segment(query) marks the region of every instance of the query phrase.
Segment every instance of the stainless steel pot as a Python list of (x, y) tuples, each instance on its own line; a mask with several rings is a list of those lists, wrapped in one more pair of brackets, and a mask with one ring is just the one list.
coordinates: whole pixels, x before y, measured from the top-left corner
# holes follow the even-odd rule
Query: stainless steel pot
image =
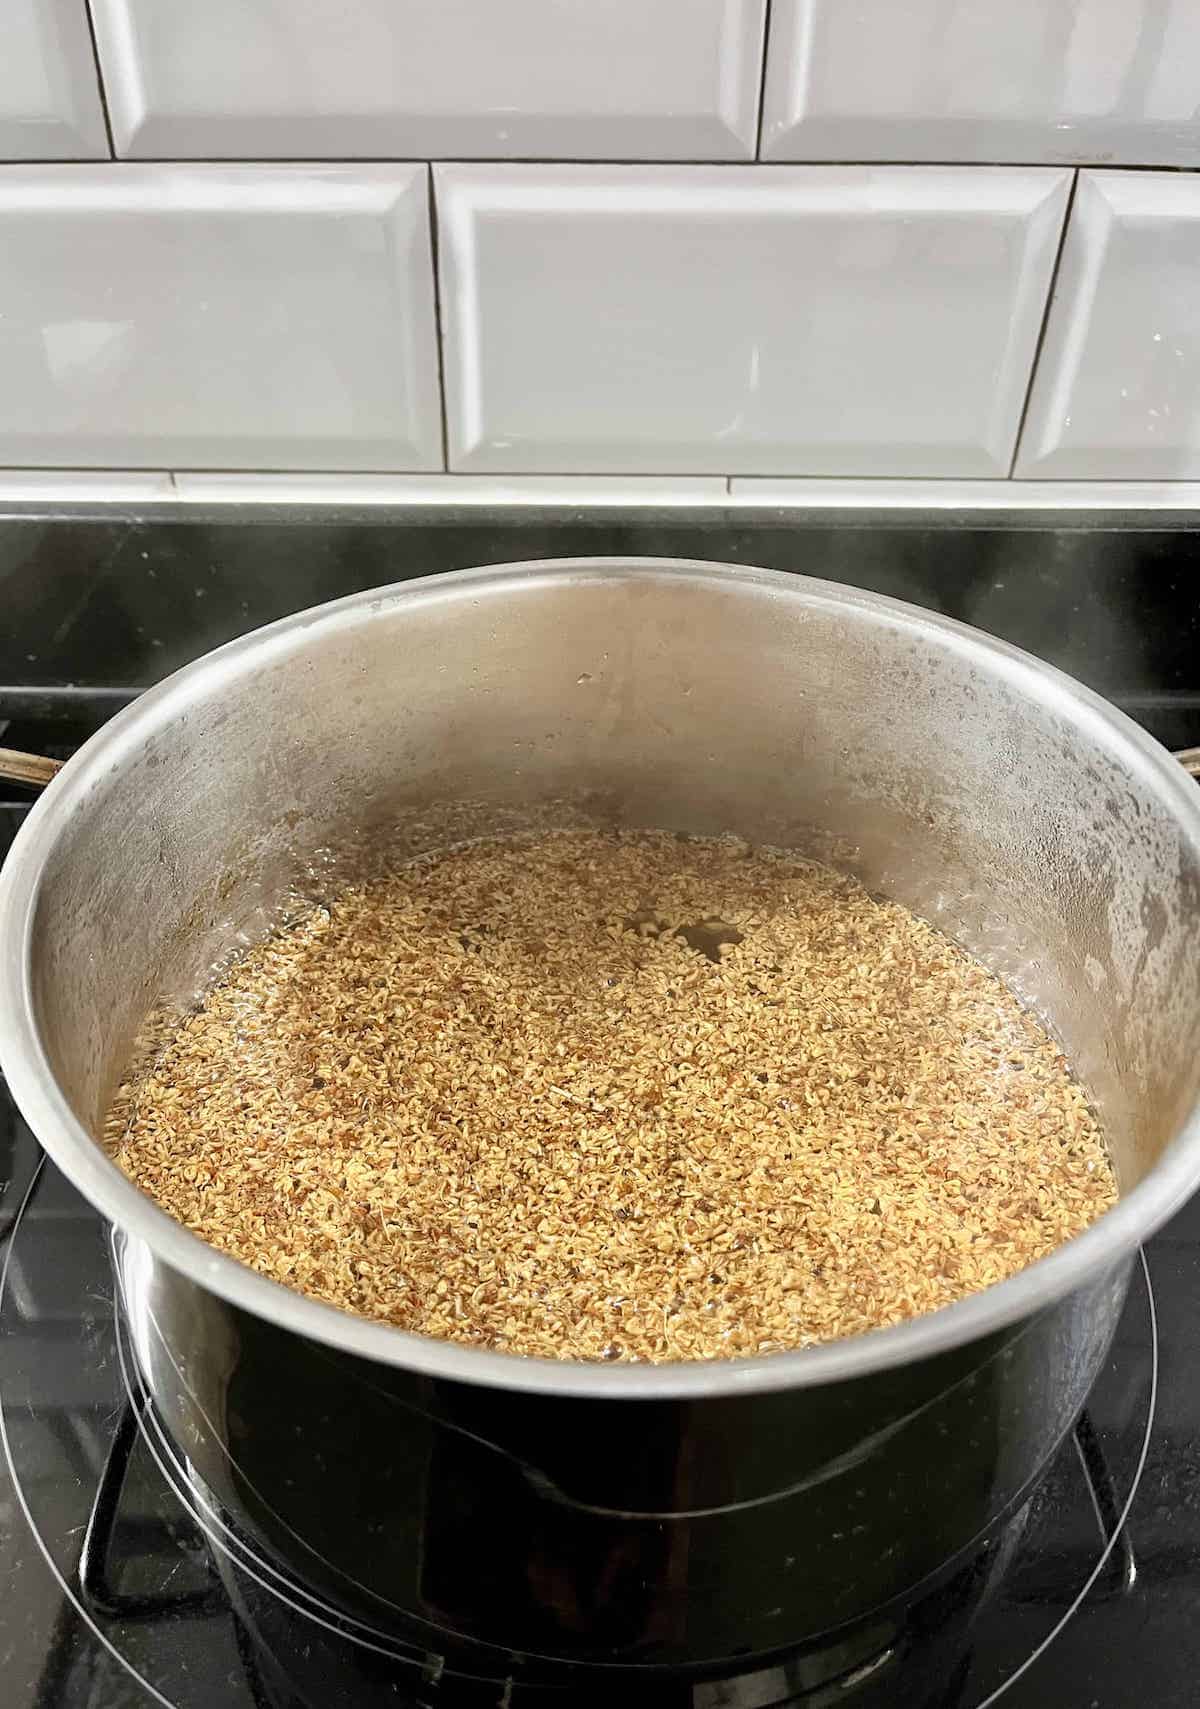
[[(123, 1297), (139, 1362), (165, 1425), (211, 1490), (264, 1544), (348, 1609), (490, 1669), (516, 1650), (547, 1665), (720, 1668), (877, 1616), (947, 1570), (1024, 1499), (1075, 1416), (1109, 1344), (1136, 1246), (1199, 1182), (1200, 796), (1184, 771), (1124, 717), (1055, 671), (974, 631), (888, 600), (781, 574), (675, 561), (586, 560), (504, 567), (411, 582), (299, 615), (217, 651), (142, 697), (73, 759), (29, 817), (0, 879), (0, 1060), (27, 1119), (57, 1163), (115, 1226)], [(265, 932), (296, 893), (312, 897), (388, 858), (476, 830), (568, 818), (741, 834), (834, 859), (930, 918), (1001, 972), (1048, 1017), (1094, 1092), (1124, 1189), (1120, 1206), (1080, 1238), (1007, 1283), (908, 1325), (805, 1352), (717, 1364), (615, 1367), (522, 1360), (413, 1337), (299, 1297), (211, 1250), (160, 1212), (109, 1164), (95, 1138), (116, 1079), (148, 1012), (188, 999), (223, 953)]]

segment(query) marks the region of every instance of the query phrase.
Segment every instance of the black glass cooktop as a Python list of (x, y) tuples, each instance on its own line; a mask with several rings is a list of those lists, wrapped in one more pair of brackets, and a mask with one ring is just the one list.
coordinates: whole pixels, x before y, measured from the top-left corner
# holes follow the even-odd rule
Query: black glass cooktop
[[(256, 1551), (162, 1433), (137, 1378), (114, 1297), (108, 1230), (47, 1162), (0, 1085), (0, 1702), (8, 1709), (122, 1709), (151, 1704), (210, 1709), (322, 1709), (607, 1704), (619, 1696), (633, 1709), (766, 1709), (789, 1703), (840, 1709), (1037, 1709), (1191, 1709), (1200, 1668), (1200, 1380), (1192, 1353), (1200, 1277), (1200, 1200), (1189, 1206), (1144, 1252), (1112, 1354), (1083, 1415), (1028, 1507), (946, 1584), (913, 1608), (745, 1674), (609, 1693), (539, 1686), (515, 1656), (501, 1678), (470, 1677), (398, 1635), (352, 1622)], [(0, 743), (66, 753), (117, 706), (174, 665), (260, 620), (358, 587), (461, 564), (547, 555), (641, 552), (774, 564), (874, 586), (958, 614), (1047, 656), (1110, 694), (1172, 746), (1200, 744), (1200, 669), (1195, 664), (1200, 536), (1190, 530), (808, 526), (773, 516), (451, 517), (198, 520), (0, 518), (0, 586), (9, 620), (0, 636)], [(31, 798), (0, 786), (0, 857)]]

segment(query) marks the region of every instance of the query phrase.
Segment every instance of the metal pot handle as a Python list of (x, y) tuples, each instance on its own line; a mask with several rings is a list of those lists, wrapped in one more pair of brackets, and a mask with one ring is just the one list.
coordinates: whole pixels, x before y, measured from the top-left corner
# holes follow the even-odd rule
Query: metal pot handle
[(49, 758), (0, 747), (0, 778), (42, 788), (51, 782), (64, 762)]

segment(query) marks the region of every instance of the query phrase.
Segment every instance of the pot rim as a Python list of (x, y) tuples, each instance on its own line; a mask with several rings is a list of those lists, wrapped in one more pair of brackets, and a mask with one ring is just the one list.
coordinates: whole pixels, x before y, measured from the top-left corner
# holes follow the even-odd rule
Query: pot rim
[(614, 1400), (696, 1399), (802, 1388), (852, 1379), (942, 1353), (1009, 1327), (1103, 1274), (1134, 1252), (1200, 1185), (1200, 1103), (1146, 1177), (1090, 1228), (1007, 1280), (899, 1325), (799, 1350), (713, 1361), (614, 1365), (520, 1356), (443, 1341), (349, 1314), (260, 1275), (179, 1225), (126, 1177), (72, 1112), (45, 1055), (36, 1018), (31, 975), (34, 921), (42, 875), (61, 829), (94, 784), (135, 752), (154, 731), (244, 668), (303, 645), (312, 629), (347, 629), (396, 604), (482, 599), (490, 594), (587, 581), (658, 578), (733, 586), (771, 598), (805, 601), (811, 609), (862, 607), (956, 652), (973, 656), (1025, 697), (1033, 697), (1106, 741), (1175, 819), (1200, 856), (1200, 790), (1173, 757), (1125, 714), (1051, 665), (967, 625), (890, 597), (786, 572), (694, 560), (598, 557), (522, 561), (447, 572), (360, 592), (289, 616), (225, 644), (162, 680), (103, 726), (65, 766), (27, 816), (0, 873), (0, 1067), (30, 1128), (63, 1173), (104, 1216), (174, 1269), (234, 1305), (283, 1328), (375, 1362), (439, 1378), (526, 1392)]

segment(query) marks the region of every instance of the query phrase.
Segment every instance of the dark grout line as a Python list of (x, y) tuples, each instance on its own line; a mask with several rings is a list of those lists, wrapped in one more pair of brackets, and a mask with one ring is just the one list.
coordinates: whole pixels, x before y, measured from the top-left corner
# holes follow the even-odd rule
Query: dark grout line
[(755, 163), (762, 163), (763, 128), (765, 113), (766, 89), (771, 23), (772, 0), (765, 0), (762, 35), (757, 117), (754, 156)]
[[(233, 167), (272, 168), (464, 165), (501, 168), (578, 166), (608, 170), (625, 167), (671, 171), (760, 168), (773, 174), (798, 169), (856, 168), (957, 170), (963, 172), (1027, 170), (1083, 171), (1200, 176), (1200, 165), (1082, 159), (1027, 158), (972, 160), (935, 157), (911, 158), (889, 157), (770, 158), (697, 156), (679, 157), (460, 156), (368, 155), (190, 155), (116, 156), (114, 151), (109, 160), (85, 156), (8, 159), (0, 161), (0, 170), (38, 166), (110, 165), (135, 168), (156, 165), (220, 169)], [(108, 110), (101, 85), (101, 95), (109, 144), (113, 148)]]
[(1050, 277), (1040, 326), (1006, 478), (1013, 481), (1019, 456), (1044, 345), (1056, 294), (1060, 270), (1066, 245), (1079, 178), (1079, 168), (1073, 172), (1064, 212), (1053, 266)]
[(109, 151), (110, 159), (116, 160), (116, 155), (113, 130), (104, 80), (92, 6), (92, 0), (84, 0), (84, 13), (87, 21), (99, 94)]
[[(991, 486), (1002, 492), (1014, 478), (1001, 475), (873, 474), (835, 474), (798, 471), (739, 472), (732, 475), (722, 471), (688, 469), (562, 470), (532, 470), (528, 468), (465, 470), (398, 468), (306, 468), (264, 465), (192, 466), (170, 470), (158, 465), (25, 463), (0, 463), (0, 478), (6, 475), (51, 476), (69, 474), (105, 476), (164, 476), (175, 485), (179, 476), (260, 476), (326, 480), (439, 480), (446, 476), (483, 482), (605, 480), (615, 482), (639, 481), (665, 483), (682, 480), (731, 483), (803, 483), (822, 486), (865, 485), (882, 488), (909, 485), (950, 487), (961, 484)], [(1016, 478), (1017, 485), (1104, 487), (1108, 488), (1200, 486), (1196, 477), (1036, 476)]]
[(430, 234), (438, 389), (441, 414), (441, 435), (443, 472), (449, 472), (448, 444), (448, 407), (446, 389), (445, 337), (443, 328), (439, 244), (439, 222), (433, 164), (426, 165), (427, 181), (428, 215)]

